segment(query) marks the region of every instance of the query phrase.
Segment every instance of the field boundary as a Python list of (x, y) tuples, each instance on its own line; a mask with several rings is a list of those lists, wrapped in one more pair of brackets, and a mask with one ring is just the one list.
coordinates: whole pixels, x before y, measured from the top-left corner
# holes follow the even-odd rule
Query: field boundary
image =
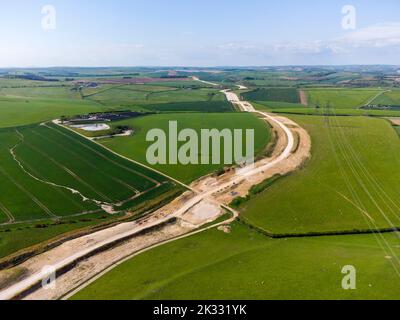
[(242, 216), (237, 217), (237, 221), (243, 224), (263, 235), (269, 238), (274, 239), (279, 239), (302, 238), (310, 238), (331, 236), (360, 235), (370, 234), (374, 234), (395, 233), (400, 232), (400, 227), (389, 228), (373, 229), (359, 229), (336, 231), (313, 232), (297, 233), (283, 233), (281, 234), (272, 232), (264, 229), (251, 223), (245, 218)]

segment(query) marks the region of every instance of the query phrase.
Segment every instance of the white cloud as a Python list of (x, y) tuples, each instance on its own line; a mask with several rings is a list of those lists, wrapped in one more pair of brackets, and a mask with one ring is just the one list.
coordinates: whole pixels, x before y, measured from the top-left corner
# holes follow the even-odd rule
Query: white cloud
[(362, 47), (366, 47), (377, 48), (400, 45), (400, 23), (397, 22), (393, 23), (383, 23), (363, 28), (350, 32), (332, 42), (344, 46), (348, 46), (357, 48)]

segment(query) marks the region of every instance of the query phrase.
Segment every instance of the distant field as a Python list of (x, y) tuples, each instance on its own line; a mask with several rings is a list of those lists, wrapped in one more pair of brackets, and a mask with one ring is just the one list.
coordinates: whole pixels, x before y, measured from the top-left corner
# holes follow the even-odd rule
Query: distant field
[(293, 88), (271, 88), (263, 89), (259, 88), (259, 89), (242, 94), (243, 100), (252, 101), (272, 101), (292, 103), (300, 103), (299, 93), (298, 93), (297, 89)]
[[(270, 133), (266, 123), (251, 114), (227, 113), (195, 113), (191, 114), (165, 114), (153, 115), (114, 123), (113, 125), (129, 125), (135, 129), (135, 134), (130, 137), (120, 137), (111, 139), (99, 140), (102, 144), (116, 152), (127, 157), (138, 161), (147, 165), (146, 155), (146, 151), (152, 143), (146, 141), (146, 135), (149, 130), (155, 128), (159, 128), (167, 132), (169, 121), (178, 121), (179, 129), (192, 128), (199, 132), (202, 129), (211, 129), (215, 128), (221, 130), (226, 128), (231, 129), (255, 129), (255, 149), (257, 154), (261, 153), (269, 142), (270, 137)], [(196, 179), (219, 169), (224, 165), (157, 165), (155, 168), (179, 180), (189, 183)]]
[(279, 108), (270, 108), (266, 106), (259, 103), (255, 103), (254, 106), (259, 110), (263, 110), (272, 111), (276, 113), (290, 114), (309, 115), (328, 115), (332, 116), (336, 115), (349, 116), (364, 116), (387, 117), (398, 117), (400, 114), (399, 110), (392, 110), (362, 109), (353, 109), (349, 108), (341, 109), (332, 108), (328, 110), (323, 108), (305, 107), (306, 106), (301, 107)]
[(231, 103), (227, 101), (201, 101), (197, 102), (187, 102), (167, 103), (153, 104), (147, 105), (142, 108), (149, 111), (166, 112), (215, 112), (213, 113), (220, 112), (234, 112), (233, 107)]
[(308, 105), (312, 107), (319, 104), (322, 109), (328, 104), (333, 108), (341, 109), (352, 108), (359, 108), (367, 104), (367, 102), (384, 90), (377, 89), (310, 89), (305, 92), (308, 94)]
[(90, 101), (63, 99), (19, 98), (4, 98), (0, 97), (0, 127), (11, 127), (42, 122), (58, 118), (62, 115), (72, 115), (107, 110), (108, 108)]
[(18, 98), (23, 99), (27, 98), (54, 99), (80, 99), (81, 97), (78, 91), (72, 91), (72, 86), (46, 87), (42, 87), (34, 86), (32, 87), (6, 88), (0, 88), (0, 99), (4, 97), (5, 98)]
[(259, 107), (260, 109), (273, 110), (273, 111), (277, 110), (294, 108), (302, 110), (306, 110), (310, 108), (298, 103), (278, 102), (274, 101), (256, 101), (258, 102), (253, 102), (254, 105)]
[(370, 103), (373, 105), (379, 105), (392, 106), (396, 106), (400, 107), (400, 90), (392, 90), (390, 91), (385, 93), (377, 98)]
[(246, 204), (242, 209), (245, 220), (267, 231), (280, 234), (336, 231), (400, 226), (399, 208), (400, 174), (397, 169), (400, 165), (400, 140), (392, 126), (384, 120), (360, 117), (344, 117), (288, 116), (307, 130), (312, 137), (313, 147), (313, 156), (304, 169), (278, 181), (266, 191)]
[(104, 91), (99, 90), (97, 94), (92, 94), (89, 99), (108, 106), (125, 106), (125, 107), (142, 105), (153, 104), (168, 103), (191, 102), (214, 101), (225, 101), (225, 96), (214, 89), (198, 89), (184, 88), (184, 89), (169, 87), (134, 85), (128, 86), (117, 86)]
[[(277, 299), (281, 300), (288, 299), (397, 299), (400, 293), (398, 282), (398, 276), (387, 255), (394, 257), (399, 254), (398, 239), (395, 234), (387, 234), (377, 240), (374, 235), (324, 237), (305, 239), (272, 240), (251, 230), (238, 223), (233, 223), (231, 233), (227, 234), (215, 229), (159, 247), (138, 256), (117, 267), (75, 295), (72, 299), (112, 299), (134, 300), (147, 299), (153, 300), (198, 299)], [(343, 277), (342, 268), (350, 264), (357, 268), (357, 290), (343, 290), (341, 284)], [(389, 254), (380, 247), (384, 239), (393, 251)], [(399, 263), (393, 261), (397, 268)]]

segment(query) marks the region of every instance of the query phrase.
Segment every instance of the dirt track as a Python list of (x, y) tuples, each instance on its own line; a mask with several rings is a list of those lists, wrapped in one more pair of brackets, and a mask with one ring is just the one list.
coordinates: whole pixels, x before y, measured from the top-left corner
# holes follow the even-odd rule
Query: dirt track
[(305, 106), (308, 106), (308, 99), (307, 94), (304, 90), (300, 90), (299, 92), (300, 100), (301, 104)]
[[(235, 196), (247, 194), (253, 184), (259, 183), (277, 173), (284, 174), (297, 169), (310, 155), (311, 141), (306, 131), (288, 119), (256, 111), (249, 102), (240, 101), (236, 94), (229, 91), (224, 91), (229, 101), (237, 105), (241, 110), (258, 114), (272, 125), (278, 134), (278, 139), (275, 151), (271, 157), (260, 160), (253, 166), (231, 171), (218, 178), (206, 177), (188, 186), (189, 191), (171, 203), (142, 220), (133, 222), (125, 223), (67, 242), (60, 246), (29, 260), (18, 266), (18, 270), (25, 270), (24, 279), (0, 293), (0, 299), (11, 299), (38, 282), (45, 276), (41, 271), (44, 266), (50, 265), (60, 269), (79, 261), (77, 265), (65, 274), (57, 278), (57, 285), (55, 290), (48, 290), (40, 289), (26, 296), (27, 299), (57, 299), (79, 287), (86, 284), (103, 270), (114, 266), (126, 257), (134, 255), (150, 247), (186, 234), (186, 236), (203, 225), (217, 218), (225, 212), (221, 207), (226, 207)], [(139, 232), (152, 227), (156, 227), (172, 218), (176, 218), (176, 223), (164, 225), (158, 230), (143, 234)], [(101, 251), (90, 257), (81, 261), (82, 257), (97, 251)], [(294, 135), (299, 135), (299, 146), (295, 145)], [(122, 238), (127, 240), (115, 246), (111, 245)], [(225, 222), (228, 223), (234, 220), (235, 216)], [(226, 223), (218, 223), (214, 227), (221, 226)], [(105, 251), (100, 250), (107, 247)]]

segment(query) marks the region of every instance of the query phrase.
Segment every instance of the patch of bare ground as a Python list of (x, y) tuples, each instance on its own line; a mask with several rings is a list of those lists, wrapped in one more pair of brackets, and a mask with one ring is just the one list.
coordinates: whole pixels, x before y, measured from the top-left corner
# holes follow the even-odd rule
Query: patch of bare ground
[(389, 121), (393, 124), (391, 125), (400, 126), (400, 118), (389, 118)]
[(304, 90), (300, 90), (299, 93), (300, 101), (302, 105), (307, 106), (308, 106), (308, 98), (307, 94)]

